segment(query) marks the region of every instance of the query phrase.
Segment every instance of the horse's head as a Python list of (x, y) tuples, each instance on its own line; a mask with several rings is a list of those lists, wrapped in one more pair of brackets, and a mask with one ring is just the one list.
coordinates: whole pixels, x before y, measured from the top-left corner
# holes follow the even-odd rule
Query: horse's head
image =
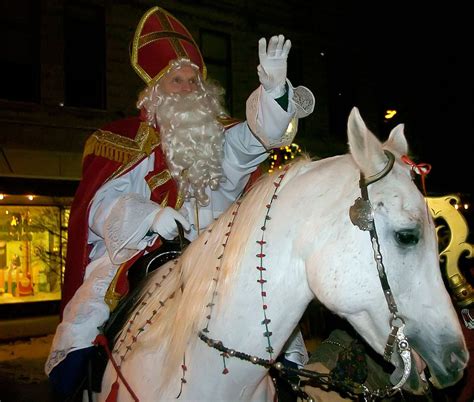
[[(324, 291), (321, 300), (332, 310), (347, 319), (375, 350), (383, 356), (390, 333), (394, 327), (401, 328), (409, 343), (413, 358), (418, 353), (429, 368), (430, 380), (436, 387), (443, 388), (456, 383), (462, 376), (468, 360), (468, 353), (458, 318), (442, 279), (434, 224), (423, 196), (414, 183), (412, 167), (400, 158), (408, 153), (408, 148), (402, 125), (395, 127), (390, 134), (389, 139), (383, 144), (370, 132), (355, 107), (348, 119), (348, 136), (350, 153), (357, 169), (347, 186), (352, 186), (354, 198), (347, 203), (354, 204), (356, 197), (360, 199), (349, 215), (349, 205), (346, 211), (346, 229), (337, 240), (340, 248), (336, 269), (345, 275), (333, 274), (328, 266), (324, 274), (334, 277), (330, 292)], [(422, 384), (414, 363), (404, 388), (415, 393), (422, 393)], [(399, 382), (405, 366), (396, 346), (390, 359), (396, 368), (391, 380)], [(356, 184), (361, 172), (360, 189)]]

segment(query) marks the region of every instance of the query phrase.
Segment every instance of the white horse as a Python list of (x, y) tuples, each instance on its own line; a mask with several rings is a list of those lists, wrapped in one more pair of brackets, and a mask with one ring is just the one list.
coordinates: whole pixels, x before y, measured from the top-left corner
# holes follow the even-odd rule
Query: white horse
[[(273, 401), (275, 391), (268, 373), (268, 365), (278, 356), (311, 300), (316, 298), (333, 312), (347, 320), (377, 353), (383, 354), (391, 331), (398, 341), (406, 341), (389, 358), (395, 367), (395, 381), (405, 376), (403, 388), (421, 394), (423, 382), (414, 366), (406, 373), (411, 364), (402, 353), (418, 353), (426, 363), (434, 385), (441, 388), (455, 384), (462, 376), (468, 360), (468, 353), (456, 313), (443, 282), (438, 261), (438, 249), (434, 225), (423, 196), (412, 180), (412, 168), (400, 159), (408, 150), (402, 124), (393, 129), (387, 141), (383, 145), (368, 129), (355, 107), (348, 120), (349, 153), (316, 161), (305, 159), (260, 180), (242, 200), (236, 203), (205, 232), (189, 246), (179, 259), (168, 263), (151, 276), (142, 294), (141, 303), (117, 339), (113, 355), (127, 384), (122, 383), (109, 360), (98, 399), (104, 402), (114, 382), (119, 401), (133, 400), (132, 393), (142, 402), (175, 400), (190, 401)], [(359, 181), (361, 172), (366, 179), (369, 212), (350, 208), (361, 195)], [(355, 215), (374, 217), (376, 235), (359, 229), (350, 220), (364, 227)]]

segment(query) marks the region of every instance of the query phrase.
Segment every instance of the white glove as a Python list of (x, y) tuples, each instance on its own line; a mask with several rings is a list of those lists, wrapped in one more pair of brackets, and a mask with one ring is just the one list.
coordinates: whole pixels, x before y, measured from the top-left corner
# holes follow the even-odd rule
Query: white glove
[(150, 229), (154, 232), (158, 233), (162, 237), (167, 240), (171, 240), (175, 238), (178, 234), (178, 229), (176, 221), (180, 223), (185, 231), (190, 231), (190, 224), (186, 218), (180, 213), (174, 209), (170, 207), (165, 207), (158, 212), (155, 217)]
[(280, 34), (280, 35), (271, 37), (267, 48), (266, 38), (261, 38), (258, 43), (259, 45), (259, 59), (260, 63), (257, 69), (260, 82), (266, 91), (275, 99), (279, 98), (285, 94), (285, 84), (287, 76), (287, 59), (291, 46), (291, 42), (288, 38), (285, 42), (284, 36)]

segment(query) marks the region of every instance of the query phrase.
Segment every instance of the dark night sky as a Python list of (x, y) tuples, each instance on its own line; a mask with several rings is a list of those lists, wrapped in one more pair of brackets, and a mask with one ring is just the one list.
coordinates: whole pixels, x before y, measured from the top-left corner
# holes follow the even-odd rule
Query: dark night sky
[(361, 2), (336, 2), (331, 6), (338, 22), (337, 27), (328, 27), (341, 43), (341, 52), (349, 56), (349, 66), (340, 66), (351, 76), (347, 79), (358, 79), (358, 74), (363, 74), (375, 82), (379, 99), (386, 106), (392, 106), (400, 111), (397, 122), (405, 122), (405, 131), (412, 153), (418, 162), (432, 163), (432, 170), (427, 179), (428, 192), (445, 193), (456, 192), (473, 193), (473, 124), (474, 72), (472, 59), (474, 23), (467, 9), (457, 7), (460, 3), (443, 3), (443, 7), (435, 8), (431, 2), (422, 10), (415, 10), (422, 4), (412, 2), (410, 6), (404, 6), (402, 2), (380, 5), (375, 8), (359, 8)]

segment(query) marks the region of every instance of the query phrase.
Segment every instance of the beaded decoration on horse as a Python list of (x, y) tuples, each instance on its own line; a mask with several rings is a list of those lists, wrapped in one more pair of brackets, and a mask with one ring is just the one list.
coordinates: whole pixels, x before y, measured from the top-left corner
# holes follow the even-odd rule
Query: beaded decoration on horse
[[(260, 251), (256, 256), (259, 264), (255, 267), (258, 271), (258, 277), (257, 281), (260, 285), (262, 302), (263, 319), (261, 323), (265, 329), (263, 336), (267, 338), (267, 345), (266, 350), (269, 355), (269, 359), (270, 366), (273, 362), (273, 354), (274, 350), (271, 344), (270, 338), (272, 334), (269, 328), (271, 320), (267, 315), (267, 310), (268, 306), (266, 302), (267, 293), (265, 290), (265, 284), (267, 281), (264, 276), (264, 272), (268, 269), (264, 265), (264, 257), (265, 259), (264, 247), (266, 243), (265, 238), (265, 232), (267, 228), (267, 222), (271, 220), (269, 213), (273, 202), (277, 199), (277, 192), (284, 177), (290, 166), (287, 165), (274, 183), (275, 188), (270, 200), (265, 206), (267, 210), (261, 230), (261, 238), (255, 242), (259, 245)], [(210, 311), (207, 317), (207, 326), (199, 333), (200, 338), (210, 346), (222, 345), (222, 342), (213, 340), (205, 335), (210, 332), (209, 327), (212, 309), (215, 304), (214, 299), (217, 294), (218, 274), (214, 279), (214, 290), (211, 302), (206, 306)], [(233, 218), (229, 225), (229, 231), (225, 233), (226, 239), (222, 246), (225, 248), (231, 233), (231, 228), (237, 215), (241, 202), (236, 202), (236, 209), (232, 212)], [(225, 359), (231, 357), (235, 356), (235, 350), (230, 353), (226, 350), (221, 350), (224, 364), (223, 374), (228, 374), (229, 371), (226, 365)], [(260, 364), (268, 365), (267, 360), (252, 356), (247, 358), (254, 363), (260, 362)], [(224, 251), (217, 259), (222, 260)], [(216, 271), (220, 272), (220, 266), (216, 266)], [(248, 356), (237, 351), (242, 356)]]

